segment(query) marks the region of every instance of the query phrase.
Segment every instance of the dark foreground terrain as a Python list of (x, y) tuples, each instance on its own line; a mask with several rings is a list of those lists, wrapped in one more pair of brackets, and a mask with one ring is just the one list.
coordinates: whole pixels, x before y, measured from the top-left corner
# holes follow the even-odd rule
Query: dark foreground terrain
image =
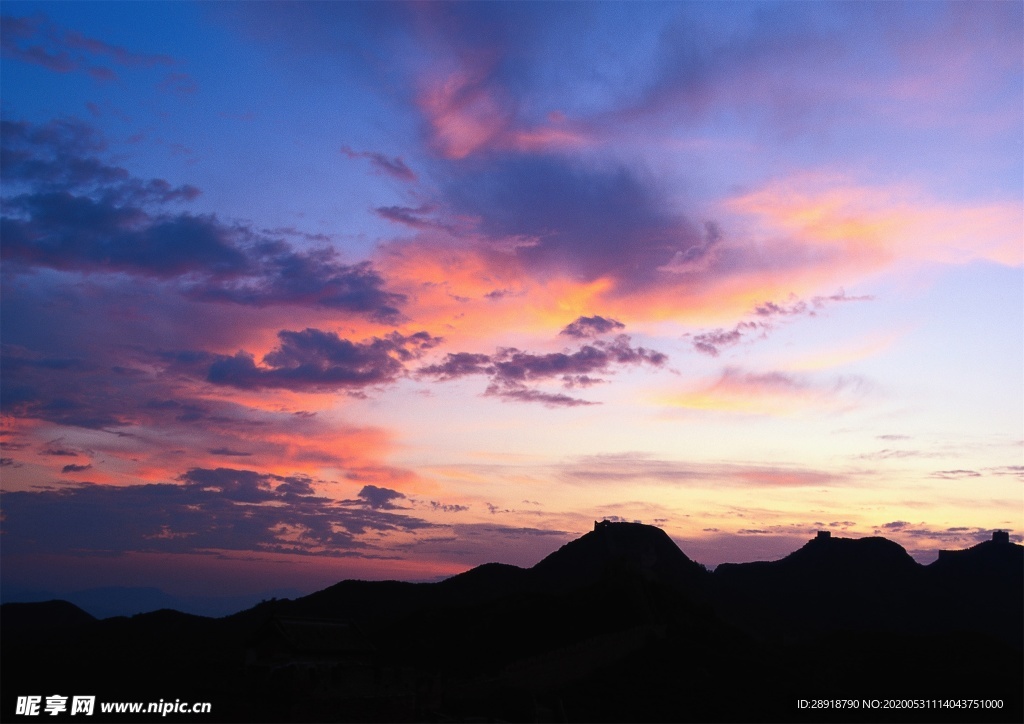
[[(929, 566), (918, 565), (900, 546), (883, 538), (841, 539), (822, 534), (780, 562), (722, 565), (712, 573), (690, 560), (662, 530), (638, 524), (604, 522), (529, 569), (490, 563), (436, 584), (346, 581), (298, 600), (274, 600), (225, 618), (211, 619), (169, 611), (98, 620), (65, 601), (2, 606), (2, 721), (439, 721), (692, 721), (705, 722), (872, 721), (1022, 722), (1024, 585), (1024, 549), (1001, 534), (968, 550), (947, 552)], [(101, 702), (161, 702), (210, 702), (210, 714), (103, 714)], [(95, 714), (45, 713), (48, 696), (87, 695), (96, 696)], [(17, 699), (29, 695), (42, 697), (38, 716), (17, 716)]]

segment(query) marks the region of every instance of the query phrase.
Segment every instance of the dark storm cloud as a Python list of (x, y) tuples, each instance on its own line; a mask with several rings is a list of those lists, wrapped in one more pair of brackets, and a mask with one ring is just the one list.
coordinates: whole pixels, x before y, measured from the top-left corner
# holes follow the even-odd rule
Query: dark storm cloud
[(117, 486), (87, 484), (43, 491), (5, 493), (2, 499), (5, 517), (4, 541), (5, 553), (117, 553), (144, 551), (188, 553), (215, 550), (234, 550), (323, 555), (355, 555), (372, 550), (370, 545), (356, 538), (370, 531), (414, 531), (432, 527), (421, 519), (359, 504), (335, 501), (315, 495), (311, 480), (301, 476), (277, 476), (246, 470), (194, 468), (181, 476), (181, 484), (160, 484)]
[(279, 331), (280, 346), (263, 357), (262, 365), (258, 367), (252, 354), (242, 351), (232, 356), (218, 356), (209, 367), (206, 378), (209, 382), (245, 389), (280, 388), (295, 390), (322, 390), (364, 387), (392, 382), (405, 372), (404, 362), (417, 358), (440, 340), (422, 332), (408, 337), (395, 333), (385, 338), (374, 338), (365, 342), (355, 343), (339, 337), (336, 333), (309, 328), (301, 332)]
[(625, 329), (625, 325), (615, 319), (607, 319), (597, 315), (590, 317), (581, 316), (561, 330), (560, 335), (568, 336), (576, 338), (593, 338), (617, 330)]
[(214, 216), (165, 211), (165, 205), (193, 200), (200, 192), (193, 186), (174, 187), (160, 179), (145, 181), (132, 177), (125, 169), (109, 165), (94, 156), (103, 150), (103, 141), (85, 123), (64, 119), (41, 126), (3, 121), (1, 173), (5, 184), (4, 209), (0, 230), (4, 239), (2, 258), (16, 268), (44, 267), (61, 270), (119, 272), (177, 282), (178, 292), (194, 300), (255, 306), (292, 305), (329, 308), (363, 314), (381, 321), (397, 321), (405, 297), (385, 290), (385, 281), (369, 262), (343, 264), (331, 247), (297, 250), (284, 241), (241, 224), (227, 224)]
[(515, 249), (522, 261), (540, 273), (564, 273), (584, 282), (607, 276), (627, 287), (652, 282), (662, 274), (657, 270), (677, 255), (704, 244), (700, 229), (671, 210), (668, 202), (652, 181), (625, 167), (606, 169), (583, 168), (556, 157), (516, 157), (494, 161), (488, 167), (461, 172), (447, 188), (447, 199), (456, 213), (481, 218), (481, 231), (497, 239), (518, 238), (533, 240)]
[(632, 347), (628, 335), (619, 335), (611, 342), (599, 340), (582, 346), (574, 352), (535, 354), (512, 348), (502, 348), (492, 355), (468, 353), (448, 353), (442, 362), (418, 368), (417, 374), (442, 380), (450, 380), (473, 375), (483, 375), (489, 377), (489, 384), (484, 394), (514, 401), (539, 402), (549, 406), (575, 406), (595, 404), (559, 393), (550, 393), (535, 389), (531, 385), (557, 379), (567, 388), (592, 386), (604, 381), (588, 376), (594, 373), (609, 374), (617, 367), (645, 365), (661, 368), (669, 358), (662, 353), (642, 347)]
[(64, 474), (82, 472), (88, 470), (92, 468), (92, 464), (70, 464), (62, 467), (62, 473)]

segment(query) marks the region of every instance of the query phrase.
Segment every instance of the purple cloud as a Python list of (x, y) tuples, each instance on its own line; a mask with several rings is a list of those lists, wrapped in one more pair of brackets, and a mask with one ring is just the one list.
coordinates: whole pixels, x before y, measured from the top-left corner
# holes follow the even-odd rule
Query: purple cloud
[(233, 356), (218, 356), (209, 367), (206, 378), (209, 382), (245, 389), (281, 388), (295, 390), (330, 390), (365, 387), (393, 382), (406, 371), (403, 363), (416, 358), (441, 340), (422, 332), (408, 337), (395, 333), (385, 338), (374, 338), (366, 342), (354, 343), (331, 332), (308, 328), (302, 332), (279, 331), (280, 346), (263, 357), (262, 365), (258, 367), (252, 354), (242, 351)]
[(551, 406), (575, 406), (595, 404), (559, 393), (548, 393), (532, 388), (538, 383), (558, 379), (565, 388), (586, 387), (601, 383), (602, 379), (590, 377), (591, 373), (610, 373), (615, 367), (645, 365), (661, 368), (668, 359), (663, 353), (641, 347), (632, 347), (628, 335), (620, 335), (610, 342), (598, 341), (584, 345), (574, 352), (535, 354), (512, 348), (502, 348), (492, 355), (469, 353), (448, 353), (441, 363), (421, 367), (416, 371), (419, 375), (448, 380), (475, 375), (483, 375), (491, 378), (484, 395), (522, 402), (539, 402)]
[(436, 206), (429, 204), (425, 204), (418, 207), (395, 206), (379, 207), (373, 210), (382, 218), (416, 229), (443, 228), (442, 224), (425, 216), (436, 210)]
[(414, 531), (431, 528), (432, 524), (417, 518), (368, 505), (364, 497), (356, 501), (335, 501), (315, 495), (311, 479), (301, 476), (277, 476), (249, 470), (193, 468), (180, 477), (180, 483), (115, 486), (90, 484), (33, 492), (19, 491), (5, 494), (5, 555), (69, 552), (116, 554), (134, 551), (153, 551), (175, 553), (207, 553), (213, 550), (255, 551), (330, 556), (374, 555), (374, 546), (358, 538), (370, 531)]
[(762, 338), (766, 338), (768, 333), (776, 327), (780, 318), (808, 315), (814, 317), (820, 309), (833, 302), (867, 301), (875, 298), (871, 296), (847, 296), (844, 290), (840, 289), (839, 293), (829, 296), (814, 296), (809, 306), (807, 302), (797, 299), (794, 295), (790, 295), (789, 304), (781, 304), (771, 301), (765, 301), (754, 308), (753, 313), (760, 321), (744, 321), (737, 324), (732, 330), (716, 329), (694, 335), (692, 342), (695, 351), (714, 357), (720, 356), (721, 348), (736, 345), (749, 333), (760, 329)]
[(400, 181), (413, 182), (417, 181), (417, 175), (405, 163), (400, 157), (388, 157), (380, 153), (363, 151), (363, 152), (354, 151), (349, 146), (341, 146), (341, 153), (350, 159), (365, 158), (370, 161), (374, 168)]
[(656, 283), (665, 279), (660, 269), (677, 255), (705, 245), (700, 229), (671, 210), (670, 204), (653, 182), (628, 168), (591, 169), (551, 156), (515, 156), (496, 160), (487, 166), (453, 170), (452, 180), (445, 189), (446, 201), (454, 214), (481, 219), (480, 232), (502, 244), (509, 238), (530, 239), (534, 242), (517, 246), (513, 252), (529, 268), (540, 274), (564, 273), (584, 282), (603, 277), (615, 279), (623, 289)]
[(39, 126), (4, 121), (2, 131), (3, 174), (5, 185), (5, 205), (0, 227), (4, 240), (1, 258), (18, 268), (46, 267), (66, 271), (120, 272), (175, 282), (179, 293), (194, 300), (262, 307), (280, 305), (320, 307), (362, 314), (384, 323), (398, 321), (405, 296), (385, 290), (385, 281), (369, 262), (343, 264), (332, 247), (297, 250), (287, 243), (239, 224), (225, 224), (213, 216), (164, 211), (165, 205), (194, 199), (200, 192), (193, 186), (174, 187), (162, 179), (145, 181), (132, 177), (126, 170), (104, 163), (91, 154), (103, 150), (103, 141), (87, 125), (76, 121), (61, 121)]
[(222, 447), (220, 448), (212, 448), (207, 451), (212, 455), (230, 457), (248, 457), (253, 456), (251, 452), (237, 451)]
[(607, 319), (596, 315), (592, 317), (581, 316), (564, 328), (559, 334), (576, 338), (593, 338), (617, 330), (625, 329), (625, 325), (615, 319)]
[(491, 374), (494, 368), (490, 365), (491, 359), (490, 355), (460, 352), (458, 353), (448, 353), (442, 363), (421, 367), (418, 372), (424, 375), (437, 377), (443, 380), (448, 380), (476, 374)]
[(366, 485), (359, 491), (358, 496), (365, 505), (374, 510), (390, 510), (399, 509), (402, 507), (395, 504), (394, 501), (407, 499), (405, 495), (397, 491), (372, 485)]

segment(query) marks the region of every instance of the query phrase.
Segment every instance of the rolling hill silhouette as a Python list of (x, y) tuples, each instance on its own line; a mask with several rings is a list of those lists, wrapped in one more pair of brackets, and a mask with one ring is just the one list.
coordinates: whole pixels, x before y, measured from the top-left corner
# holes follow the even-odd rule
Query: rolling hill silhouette
[[(98, 620), (64, 601), (0, 607), (4, 680), (2, 719), (12, 721), (16, 695), (92, 693), (100, 700), (154, 701), (171, 698), (213, 702), (215, 721), (1021, 721), (1022, 665), (1021, 612), (1024, 608), (1024, 549), (1002, 535), (964, 551), (945, 552), (932, 566), (920, 566), (898, 545), (882, 538), (844, 539), (821, 534), (787, 557), (774, 562), (724, 565), (711, 572), (689, 559), (661, 529), (638, 524), (601, 522), (589, 533), (555, 551), (531, 569), (490, 563), (437, 583), (345, 581), (300, 599), (269, 601), (219, 620), (168, 611)], [(824, 712), (797, 709), (797, 700), (827, 697), (1001, 700), (1000, 709), (853, 710)]]

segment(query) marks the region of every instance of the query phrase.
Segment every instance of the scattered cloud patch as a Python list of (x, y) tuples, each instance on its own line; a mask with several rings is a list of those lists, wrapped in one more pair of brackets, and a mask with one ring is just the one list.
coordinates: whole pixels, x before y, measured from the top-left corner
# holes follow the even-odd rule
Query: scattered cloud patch
[(361, 314), (379, 321), (392, 322), (401, 318), (399, 308), (406, 300), (405, 296), (385, 290), (385, 281), (369, 261), (343, 264), (332, 246), (297, 250), (285, 241), (240, 224), (226, 224), (213, 215), (199, 215), (167, 210), (166, 205), (194, 200), (201, 192), (190, 184), (176, 187), (161, 179), (142, 180), (96, 157), (105, 145), (97, 133), (83, 122), (66, 120), (40, 125), (2, 121), (5, 186), (2, 259), (16, 268), (45, 268), (67, 271), (123, 273), (175, 283), (177, 292), (193, 300), (263, 307), (278, 305), (318, 307)]
[(119, 77), (110, 65), (125, 68), (147, 68), (176, 65), (176, 61), (168, 55), (139, 53), (85, 35), (79, 32), (62, 28), (51, 22), (42, 13), (24, 17), (4, 15), (0, 27), (0, 48), (5, 57), (36, 65), (57, 73), (82, 72), (99, 81), (110, 81)]
[(469, 506), (454, 504), (445, 504), (435, 501), (430, 501), (429, 506), (434, 510), (439, 512), (452, 513), (463, 512), (469, 510)]
[(861, 399), (875, 391), (871, 381), (859, 376), (845, 375), (829, 378), (802, 373), (777, 371), (763, 372), (751, 372), (735, 366), (726, 366), (718, 378), (668, 400), (671, 405), (684, 408), (753, 414), (782, 415), (805, 411), (841, 411), (858, 405)]
[(625, 325), (619, 321), (595, 315), (591, 317), (581, 316), (560, 331), (560, 335), (576, 338), (594, 338), (615, 331), (625, 329)]
[(252, 456), (252, 452), (237, 451), (224, 447), (219, 448), (212, 448), (207, 451), (212, 455), (230, 457), (248, 457)]
[(418, 177), (405, 163), (401, 157), (389, 157), (378, 152), (356, 151), (347, 146), (342, 146), (340, 150), (343, 155), (350, 159), (364, 158), (370, 161), (374, 169), (400, 181), (409, 182), (415, 182)]
[(844, 290), (840, 289), (839, 293), (829, 296), (819, 296), (813, 297), (810, 304), (791, 294), (786, 303), (766, 301), (756, 305), (753, 311), (754, 320), (745, 320), (738, 323), (730, 330), (720, 328), (693, 335), (692, 344), (696, 351), (716, 358), (723, 348), (736, 345), (745, 337), (760, 331), (759, 338), (764, 339), (776, 328), (781, 320), (788, 317), (807, 316), (817, 316), (817, 311), (832, 302), (866, 301), (874, 298), (870, 296), (851, 297), (846, 295)]
[(363, 500), (365, 505), (374, 510), (391, 510), (400, 509), (401, 506), (396, 505), (394, 501), (399, 500), (405, 500), (406, 496), (398, 491), (366, 484), (359, 492), (358, 497)]
[(723, 347), (733, 346), (740, 342), (746, 332), (758, 329), (764, 329), (766, 326), (752, 322), (740, 322), (731, 330), (718, 329), (694, 335), (692, 343), (695, 350), (699, 352), (716, 358)]
[(512, 348), (501, 348), (492, 355), (468, 353), (448, 353), (442, 362), (422, 367), (417, 371), (419, 375), (444, 380), (450, 380), (473, 375), (489, 376), (489, 384), (484, 395), (515, 401), (538, 402), (551, 406), (575, 406), (595, 404), (560, 393), (553, 393), (537, 390), (534, 385), (558, 379), (564, 388), (587, 387), (604, 381), (589, 375), (593, 373), (609, 374), (617, 367), (646, 365), (657, 368), (663, 366), (669, 358), (662, 353), (642, 347), (632, 347), (628, 335), (620, 335), (610, 342), (599, 340), (584, 345), (574, 352), (535, 354)]
[(280, 346), (264, 356), (261, 365), (257, 365), (254, 356), (242, 350), (233, 356), (218, 356), (209, 367), (206, 378), (211, 383), (245, 389), (283, 388), (298, 391), (334, 390), (349, 388), (356, 389), (393, 382), (406, 371), (403, 363), (416, 359), (441, 340), (422, 331), (407, 337), (394, 332), (389, 336), (356, 343), (340, 338), (336, 333), (308, 328), (302, 332), (279, 331)]
[(931, 474), (931, 477), (939, 479), (950, 480), (958, 480), (968, 478), (972, 478), (981, 477), (981, 473), (971, 470), (955, 469), (957, 470), (950, 470), (936, 471)]
[(115, 554), (142, 551), (201, 553), (213, 551), (248, 551), (330, 556), (374, 556), (374, 542), (361, 539), (369, 533), (390, 532), (412, 533), (434, 527), (430, 523), (395, 511), (388, 502), (400, 498), (391, 491), (377, 492), (364, 489), (356, 501), (335, 501), (315, 494), (310, 477), (301, 476), (279, 476), (248, 470), (196, 468), (180, 476), (178, 483), (119, 486), (88, 484), (31, 492), (5, 493), (5, 552), (16, 554), (44, 553)]

